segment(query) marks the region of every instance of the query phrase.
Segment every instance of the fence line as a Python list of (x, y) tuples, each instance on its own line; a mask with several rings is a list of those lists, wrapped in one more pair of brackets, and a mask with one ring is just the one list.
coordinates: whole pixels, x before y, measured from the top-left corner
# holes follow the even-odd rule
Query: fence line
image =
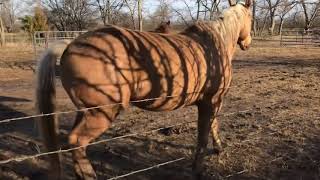
[(70, 152), (72, 151), (86, 147), (95, 145), (112, 141), (129, 137), (131, 137), (143, 134), (150, 134), (154, 132), (157, 132), (162, 130), (179, 126), (196, 122), (197, 121), (189, 121), (191, 122), (177, 124), (175, 125), (160, 128), (142, 132), (133, 133), (125, 135), (119, 136), (113, 138), (105, 139), (93, 142), (86, 145), (79, 146), (67, 149), (59, 149), (59, 150), (42, 153), (37, 154), (33, 155), (28, 155), (19, 157), (11, 158), (10, 158), (6, 160), (2, 160), (1, 159), (0, 164), (6, 164), (12, 162), (21, 162), (30, 159), (38, 158), (44, 156), (55, 154)]
[(314, 47), (320, 46), (320, 31), (315, 29), (316, 30), (283, 30), (280, 35), (280, 46), (292, 46), (299, 45), (312, 46), (316, 46)]
[[(125, 135), (119, 136), (113, 138), (105, 139), (90, 143), (86, 145), (80, 146), (75, 147), (67, 149), (62, 149), (55, 151), (46, 152), (33, 155), (24, 155), (26, 156), (15, 157), (0, 161), (0, 165), (9, 163), (14, 162), (21, 162), (26, 160), (31, 159), (42, 157), (48, 155), (62, 153), (70, 152), (74, 150), (80, 149), (86, 147), (108, 142), (126, 138), (140, 135), (145, 134), (145, 135), (150, 134), (161, 131), (162, 130), (168, 129), (180, 126), (197, 122), (197, 120), (193, 120), (195, 121), (183, 122), (185, 123), (180, 123), (173, 125), (150, 130), (142, 132), (138, 132)], [(114, 180), (122, 178), (139, 173), (147, 171), (167, 165), (171, 164), (187, 159), (186, 157), (180, 157), (180, 158), (161, 163), (145, 168), (129, 172), (129, 173), (113, 177), (108, 180)], [(251, 111), (255, 109), (255, 108), (256, 107), (248, 109), (229, 113), (225, 113), (217, 115), (217, 117), (221, 117), (224, 116), (224, 117), (240, 113), (245, 113)], [(158, 99), (160, 98), (155, 98)], [(265, 103), (260, 103), (263, 104)]]
[[(41, 157), (49, 155), (69, 152), (86, 147), (104, 143), (121, 139), (140, 135), (145, 134), (145, 135), (154, 133), (163, 130), (172, 128), (197, 122), (197, 120), (181, 123), (173, 125), (150, 130), (141, 132), (137, 132), (106, 139), (99, 140), (88, 144), (67, 149), (59, 149), (59, 150), (40, 153), (33, 155), (26, 155), (13, 157), (5, 160), (0, 160), (0, 165), (9, 163), (14, 162), (21, 162), (27, 160)], [(59, 114), (64, 114), (82, 111), (86, 111), (99, 108), (124, 104), (122, 103), (115, 103), (99, 106), (81, 109), (70, 111), (58, 112), (46, 114), (40, 114), (31, 116), (16, 118), (6, 119), (1, 122), (0, 123), (4, 123), (37, 117), (47, 116)], [(120, 175), (109, 179), (114, 180), (122, 178), (139, 173), (147, 171), (167, 165), (171, 164), (187, 159), (186, 157), (180, 157), (180, 158), (161, 163), (145, 168), (130, 172), (126, 174)], [(143, 102), (167, 98), (179, 97), (183, 95), (172, 95), (172, 96), (145, 99), (141, 100), (131, 101), (129, 102), (131, 103)], [(233, 115), (239, 113), (245, 113), (251, 111), (255, 109), (255, 107), (246, 110), (227, 113), (217, 115), (217, 117)], [(185, 93), (188, 94), (194, 94), (198, 92), (192, 93)], [(222, 88), (225, 89), (227, 88)]]
[[(122, 105), (125, 103), (110, 103), (112, 104), (100, 105), (102, 106), (97, 106), (86, 108), (79, 109), (67, 111), (63, 111), (50, 113), (44, 114), (39, 114), (28, 116), (20, 117), (16, 118), (12, 118), (1, 120), (0, 119), (0, 124), (7, 123), (11, 122), (16, 121), (27, 119), (42, 117), (56, 115), (64, 114), (68, 114), (76, 112), (80, 112), (87, 111), (94, 109), (96, 109), (113, 106), (118, 105)], [(174, 95), (170, 96), (161, 97), (153, 98), (149, 98), (147, 99), (130, 101), (129, 103), (135, 103), (151, 101), (156, 100), (167, 98), (172, 98), (181, 96), (183, 95)], [(190, 94), (194, 94), (192, 93), (187, 93), (187, 95)]]
[[(13, 118), (6, 119), (0, 120), (0, 124), (8, 123), (10, 122), (22, 120), (27, 119), (42, 117), (56, 115), (64, 114), (68, 114), (76, 112), (82, 112), (91, 110), (96, 109), (108, 107), (118, 105), (123, 105), (125, 104), (121, 102), (119, 103), (114, 103), (103, 105), (86, 108), (79, 109), (67, 111), (62, 111), (50, 113), (43, 114), (39, 114), (28, 116)], [(148, 98), (146, 99), (129, 101), (129, 103), (135, 103), (144, 102), (162, 99), (168, 98), (172, 98), (184, 96), (182, 94), (180, 95), (174, 95), (152, 98)], [(184, 95), (200, 94), (198, 93), (200, 92), (195, 92), (191, 93), (184, 93)], [(219, 88), (218, 90), (228, 89), (232, 88), (230, 87), (226, 88)]]
[[(116, 140), (125, 138), (139, 135), (144, 134), (149, 134), (163, 130), (180, 126), (197, 122), (197, 120), (193, 120), (195, 121), (183, 122), (185, 123), (180, 123), (173, 125), (150, 130), (148, 131), (138, 132), (125, 135), (119, 136), (113, 138), (105, 139), (93, 142), (86, 145), (79, 146), (67, 149), (59, 149), (59, 150), (42, 153), (37, 154), (33, 155), (29, 155), (18, 157), (10, 158), (5, 160), (1, 160), (0, 163), (1, 164), (6, 164), (12, 162), (21, 162), (30, 159), (32, 159), (48, 155), (56, 154), (60, 153), (64, 153), (72, 151), (86, 147), (99, 144), (108, 142)], [(246, 110), (229, 113), (226, 113), (218, 115), (217, 117), (235, 115), (233, 114), (242, 113), (248, 112), (253, 109), (248, 109)]]

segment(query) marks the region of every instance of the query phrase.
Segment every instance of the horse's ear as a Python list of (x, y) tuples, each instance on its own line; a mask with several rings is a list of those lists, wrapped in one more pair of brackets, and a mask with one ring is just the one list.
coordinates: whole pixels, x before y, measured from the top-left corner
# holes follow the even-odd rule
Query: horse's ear
[(251, 7), (252, 5), (252, 1), (254, 0), (246, 0), (245, 3), (246, 8), (247, 7)]
[(169, 25), (171, 24), (170, 20), (168, 20), (166, 24)]
[(235, 0), (228, 0), (230, 6), (235, 6), (237, 4), (233, 1)]

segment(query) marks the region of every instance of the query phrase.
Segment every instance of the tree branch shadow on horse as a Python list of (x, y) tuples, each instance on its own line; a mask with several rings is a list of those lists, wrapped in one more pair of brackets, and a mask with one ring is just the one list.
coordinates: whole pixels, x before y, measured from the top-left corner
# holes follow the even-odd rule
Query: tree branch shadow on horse
[[(216, 117), (222, 106), (222, 99), (227, 92), (230, 85), (232, 76), (231, 64), (237, 43), (243, 51), (249, 48), (251, 41), (251, 23), (250, 0), (241, 1), (227, 10), (221, 18), (212, 22), (198, 22), (179, 34), (166, 34), (134, 31), (114, 26), (107, 27), (83, 34), (68, 45), (61, 58), (61, 83), (72, 101), (78, 109), (101, 106), (109, 104), (117, 104), (112, 106), (106, 106), (78, 113), (73, 129), (69, 137), (69, 145), (74, 146), (85, 146), (106, 131), (116, 119), (121, 109), (127, 109), (130, 104), (146, 110), (155, 111), (171, 111), (185, 106), (196, 105), (198, 109), (198, 140), (193, 167), (196, 177), (201, 177), (202, 162), (207, 150), (208, 136), (211, 129), (214, 144), (218, 149), (222, 149), (218, 131), (218, 121)], [(54, 72), (57, 55), (49, 49), (41, 59), (38, 71), (37, 106), (40, 113), (50, 113), (55, 111), (55, 93)], [(97, 179), (96, 175), (86, 155), (86, 147), (72, 152), (76, 174), (79, 179)], [(54, 116), (48, 116), (39, 121), (45, 144), (49, 151), (58, 149), (57, 131), (58, 125)], [(59, 155), (51, 155), (53, 178), (59, 178), (61, 170)], [(152, 98), (158, 99), (137, 103), (130, 103), (134, 101), (138, 101)]]

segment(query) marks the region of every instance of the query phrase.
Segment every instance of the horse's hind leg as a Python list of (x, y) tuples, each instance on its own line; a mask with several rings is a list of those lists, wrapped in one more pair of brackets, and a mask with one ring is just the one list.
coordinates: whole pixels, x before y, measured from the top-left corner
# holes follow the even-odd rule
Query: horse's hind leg
[[(74, 127), (69, 137), (69, 144), (76, 147), (79, 146), (86, 146), (91, 141), (98, 137), (110, 127), (112, 121), (118, 113), (119, 108), (110, 108), (106, 109), (93, 109), (82, 114), (84, 115), (78, 114), (77, 119)], [(75, 150), (72, 152), (74, 164), (75, 172), (78, 179), (95, 179), (97, 178), (93, 168), (86, 156), (86, 147), (82, 147), (82, 148)]]

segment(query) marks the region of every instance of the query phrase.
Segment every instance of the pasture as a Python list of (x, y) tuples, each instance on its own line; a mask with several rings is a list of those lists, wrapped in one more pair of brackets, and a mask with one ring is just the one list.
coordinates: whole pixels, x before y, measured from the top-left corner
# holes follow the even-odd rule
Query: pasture
[[(218, 117), (221, 123), (220, 132), (224, 148), (223, 152), (219, 155), (208, 155), (205, 159), (205, 171), (208, 179), (319, 179), (320, 173), (320, 48), (281, 47), (277, 44), (269, 42), (257, 41), (249, 51), (243, 52), (238, 49), (233, 62), (233, 79), (231, 87), (225, 99), (221, 114), (226, 116)], [(88, 155), (100, 179), (106, 179), (183, 157), (187, 159), (147, 171), (135, 174), (124, 179), (185, 179), (192, 179), (191, 164), (192, 155), (196, 142), (196, 123), (189, 123), (147, 134), (140, 133), (135, 136), (123, 138), (89, 147)], [(36, 61), (34, 60), (33, 49), (28, 47), (22, 48), (0, 48), (0, 120), (36, 114), (34, 106), (35, 76), (34, 72)], [(103, 139), (155, 129), (196, 120), (197, 110), (193, 106), (170, 112), (160, 113), (144, 111), (136, 108), (130, 108), (128, 113), (120, 115), (114, 123), (112, 128), (98, 139)], [(27, 119), (8, 123), (0, 123), (0, 160), (25, 155), (31, 155), (43, 152), (43, 148), (35, 128), (34, 119)], [(0, 179), (43, 179), (47, 170), (47, 156), (22, 161), (0, 164)], [(57, 111), (73, 110), (74, 107), (63, 90), (58, 80)], [(68, 137), (66, 133), (73, 124), (75, 113), (59, 115), (61, 139)], [(74, 179), (71, 163), (71, 153), (62, 153), (65, 179)]]

